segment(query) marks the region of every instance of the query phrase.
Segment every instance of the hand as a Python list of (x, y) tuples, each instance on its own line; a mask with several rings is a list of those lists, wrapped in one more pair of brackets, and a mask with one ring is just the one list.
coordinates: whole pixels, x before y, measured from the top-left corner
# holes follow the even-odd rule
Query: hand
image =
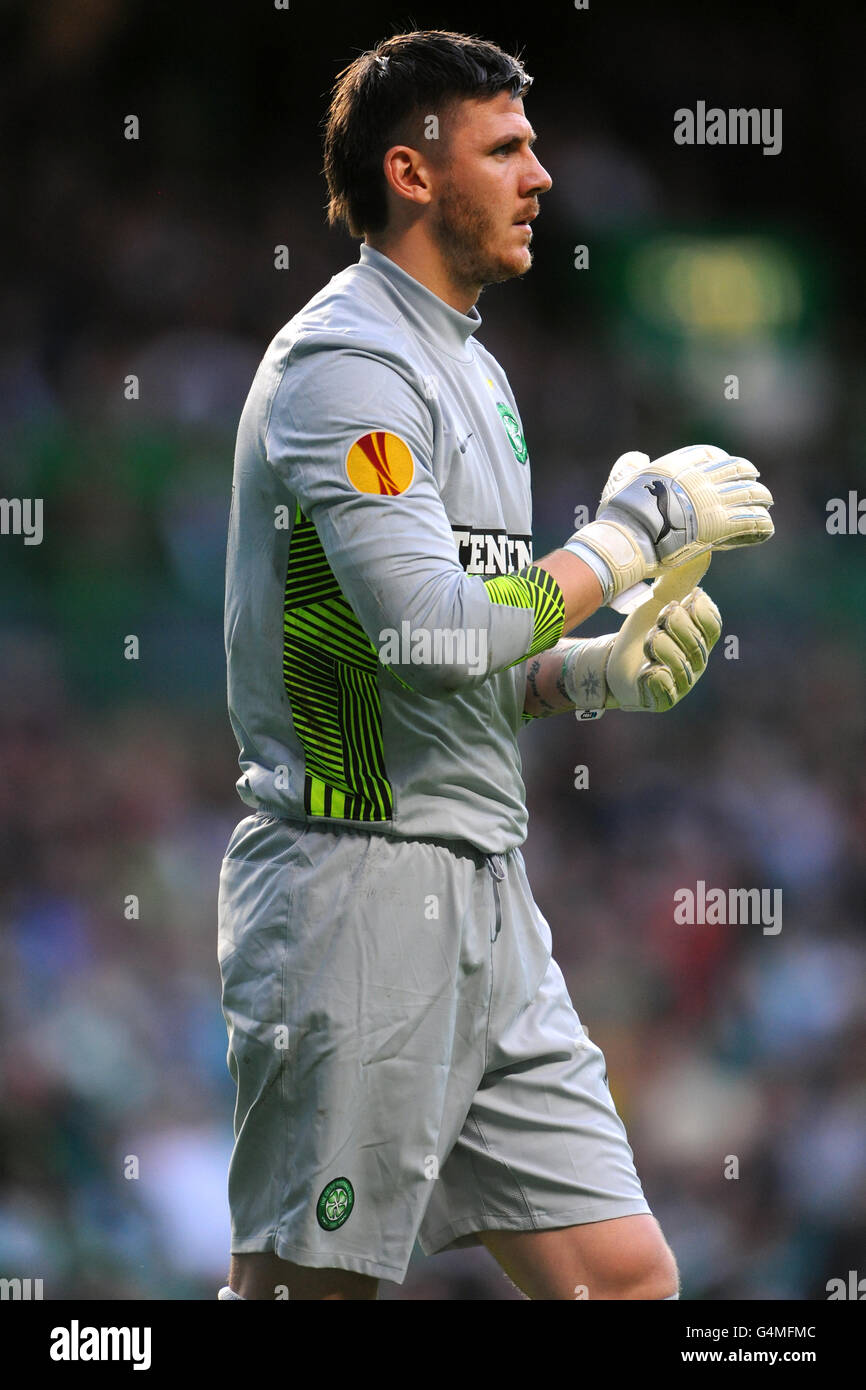
[(712, 549), (727, 549), (763, 542), (775, 533), (769, 510), (774, 501), (768, 489), (757, 482), (758, 472), (748, 460), (730, 457), (714, 446), (686, 446), (651, 463), (645, 453), (626, 453), (617, 460), (603, 491), (595, 520), (577, 531), (565, 545), (588, 563), (600, 579), (606, 603), (643, 580), (660, 574)]
[(578, 717), (587, 718), (586, 709), (618, 708), (629, 711), (663, 712), (673, 707), (691, 689), (706, 668), (708, 657), (721, 632), (721, 617), (715, 603), (696, 585), (710, 563), (709, 551), (666, 573), (647, 592), (648, 598), (631, 612), (617, 634), (575, 643), (563, 663), (562, 681), (569, 698), (578, 708)]
[(608, 692), (604, 707), (636, 711), (663, 712), (673, 707), (694, 685), (706, 668), (709, 654), (721, 634), (721, 616), (715, 604), (697, 584), (709, 565), (710, 553), (706, 552), (674, 570), (666, 572), (653, 586), (648, 599), (629, 614), (611, 645), (605, 672)]

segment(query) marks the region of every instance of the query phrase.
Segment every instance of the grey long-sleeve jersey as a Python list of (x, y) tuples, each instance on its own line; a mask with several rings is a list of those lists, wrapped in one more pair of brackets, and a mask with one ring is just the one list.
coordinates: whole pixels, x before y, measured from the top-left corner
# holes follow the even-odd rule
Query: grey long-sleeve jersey
[(527, 816), (517, 736), (524, 722), (525, 659), (560, 640), (565, 614), (562, 594), (552, 576), (532, 563), (530, 464), (516, 405), (502, 368), (473, 335), (482, 317), (456, 311), (381, 253), (363, 244), (358, 262), (335, 276), (275, 337), (258, 368), (238, 429), (227, 552), (225, 627), (230, 717), (240, 751), (239, 795), (251, 808), (403, 836), (466, 839), (488, 853), (504, 852), (525, 840)]

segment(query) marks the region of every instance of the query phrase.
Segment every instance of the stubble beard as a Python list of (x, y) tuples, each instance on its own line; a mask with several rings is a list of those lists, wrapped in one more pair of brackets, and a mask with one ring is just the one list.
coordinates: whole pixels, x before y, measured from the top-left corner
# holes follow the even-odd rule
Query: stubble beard
[(495, 230), (493, 219), (485, 206), (472, 203), (450, 185), (440, 195), (432, 228), (433, 234), (447, 265), (449, 273), (455, 282), (468, 290), (503, 281), (526, 273), (531, 263), (519, 266), (502, 256), (498, 256), (490, 249), (494, 242)]

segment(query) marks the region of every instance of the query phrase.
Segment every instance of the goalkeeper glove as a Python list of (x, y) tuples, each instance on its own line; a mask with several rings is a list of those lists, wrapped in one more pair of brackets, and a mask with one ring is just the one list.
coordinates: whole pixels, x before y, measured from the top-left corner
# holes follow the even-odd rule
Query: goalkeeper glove
[(673, 707), (690, 690), (705, 669), (710, 652), (721, 632), (721, 617), (715, 604), (696, 584), (709, 566), (710, 554), (706, 552), (674, 570), (668, 571), (649, 589), (647, 600), (632, 610), (617, 634), (575, 642), (564, 659), (560, 680), (580, 719), (600, 716), (604, 709), (619, 708), (628, 711), (662, 712)]
[(613, 604), (625, 612), (629, 602), (641, 599), (640, 580), (657, 576), (702, 552), (760, 543), (773, 535), (774, 527), (768, 511), (774, 501), (768, 489), (756, 481), (759, 475), (751, 461), (729, 457), (715, 446), (687, 446), (651, 462), (645, 453), (624, 453), (616, 462), (601, 497), (595, 520), (576, 531), (563, 546), (585, 560), (600, 580), (606, 605), (627, 594), (626, 602)]

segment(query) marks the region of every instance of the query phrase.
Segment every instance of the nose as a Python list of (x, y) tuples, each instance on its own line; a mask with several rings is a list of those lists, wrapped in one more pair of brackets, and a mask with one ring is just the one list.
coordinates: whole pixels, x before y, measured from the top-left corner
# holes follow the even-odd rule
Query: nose
[(528, 192), (539, 194), (548, 191), (552, 185), (552, 178), (534, 154), (532, 154), (533, 167), (530, 171), (528, 176), (531, 181)]

